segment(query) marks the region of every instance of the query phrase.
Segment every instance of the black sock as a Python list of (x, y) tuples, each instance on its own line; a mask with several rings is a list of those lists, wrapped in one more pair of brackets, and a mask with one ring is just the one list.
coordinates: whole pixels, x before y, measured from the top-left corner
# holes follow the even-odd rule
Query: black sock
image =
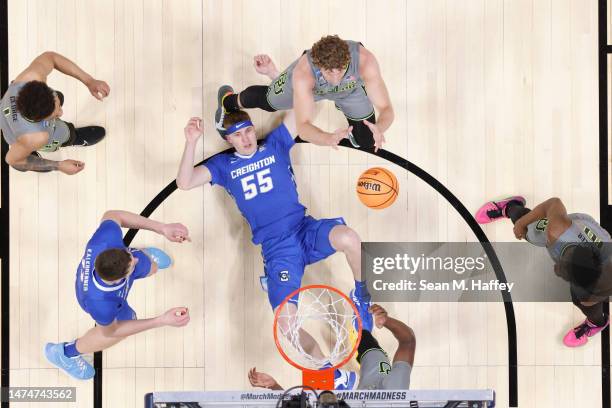
[(241, 109), (238, 103), (238, 100), (239, 94), (231, 94), (227, 96), (226, 96), (223, 101), (223, 106), (225, 110), (229, 112), (233, 111), (237, 111)]
[(530, 212), (530, 209), (526, 208), (520, 201), (512, 201), (507, 204), (505, 211), (508, 217), (512, 220), (513, 224), (519, 219), (526, 214)]
[(358, 349), (357, 362), (360, 363), (363, 356), (366, 352), (372, 349), (382, 349), (377, 340), (373, 336), (370, 331), (363, 329), (360, 344), (358, 345)]

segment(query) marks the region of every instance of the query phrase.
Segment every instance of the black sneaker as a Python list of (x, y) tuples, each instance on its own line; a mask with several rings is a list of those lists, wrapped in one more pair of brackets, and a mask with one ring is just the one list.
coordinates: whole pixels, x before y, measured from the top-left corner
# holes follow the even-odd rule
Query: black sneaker
[(98, 126), (87, 126), (85, 127), (75, 128), (76, 136), (72, 146), (91, 146), (96, 144), (105, 138), (105, 128)]
[(232, 87), (228, 85), (224, 85), (219, 88), (217, 97), (218, 105), (215, 115), (214, 120), (216, 129), (221, 137), (225, 138), (226, 134), (226, 130), (223, 125), (224, 118), (227, 112), (223, 106), (223, 101), (226, 96), (235, 92)]

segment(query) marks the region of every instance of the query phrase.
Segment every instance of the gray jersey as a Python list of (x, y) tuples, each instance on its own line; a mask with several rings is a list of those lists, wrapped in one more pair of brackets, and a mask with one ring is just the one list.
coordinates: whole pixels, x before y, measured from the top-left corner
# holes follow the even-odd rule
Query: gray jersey
[[(359, 73), (359, 42), (351, 41), (346, 41), (349, 47), (350, 61), (343, 77), (338, 85), (330, 85), (323, 76), (320, 69), (314, 65), (311, 55), (311, 50), (307, 50), (305, 54), (315, 79), (315, 85), (313, 89), (314, 101), (327, 100), (334, 101), (337, 107), (349, 118), (355, 120), (360, 120), (370, 117), (374, 112), (374, 108), (365, 91), (365, 84)], [(277, 110), (284, 110), (293, 108), (293, 89), (292, 80), (294, 68), (298, 64), (299, 59), (291, 64), (287, 69), (276, 78), (268, 88), (267, 97), (268, 103)]]
[(69, 140), (70, 136), (70, 131), (66, 123), (59, 119), (45, 120), (37, 122), (33, 122), (26, 119), (19, 113), (16, 107), (16, 101), (18, 93), (26, 83), (24, 82), (13, 82), (10, 86), (0, 102), (0, 110), (2, 114), (0, 117), (0, 128), (6, 141), (9, 145), (15, 143), (21, 135), (32, 133), (46, 132), (48, 136), (47, 144), (38, 150), (49, 152), (56, 151), (61, 145)]
[(408, 362), (400, 361), (391, 364), (385, 352), (379, 348), (375, 348), (367, 351), (361, 358), (359, 383), (356, 389), (364, 389), (371, 390), (375, 389), (386, 390), (392, 390), (409, 389), (412, 366)]
[(593, 245), (600, 259), (603, 272), (597, 282), (588, 289), (572, 284), (571, 288), (573, 297), (582, 301), (599, 301), (606, 300), (612, 293), (612, 239), (609, 233), (590, 216), (586, 214), (575, 213), (568, 215), (572, 222), (570, 226), (552, 245), (548, 245), (546, 231), (548, 224), (548, 219), (543, 219), (528, 225), (527, 240), (532, 244), (546, 248), (550, 256), (556, 264), (560, 262), (566, 249), (579, 243), (586, 243)]
[(571, 225), (551, 246), (547, 245), (547, 238), (546, 229), (548, 225), (548, 219), (543, 219), (533, 223), (528, 226), (527, 239), (532, 244), (543, 247), (546, 247), (552, 259), (557, 263), (560, 261), (563, 253), (566, 249), (576, 243), (591, 243), (597, 248), (601, 261), (609, 260), (612, 255), (612, 246), (603, 244), (612, 242), (611, 235), (590, 216), (586, 214), (576, 213), (567, 215), (572, 221)]

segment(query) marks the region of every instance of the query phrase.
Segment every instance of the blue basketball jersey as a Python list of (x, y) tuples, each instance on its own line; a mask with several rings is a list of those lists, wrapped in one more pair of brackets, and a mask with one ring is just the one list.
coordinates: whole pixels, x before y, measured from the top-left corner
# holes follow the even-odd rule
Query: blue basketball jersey
[(258, 244), (269, 238), (279, 236), (297, 228), (305, 216), (305, 207), (299, 202), (297, 189), (291, 164), (289, 151), (295, 142), (285, 125), (281, 125), (268, 134), (253, 155), (246, 157), (237, 153), (221, 154), (212, 157), (205, 165), (209, 170), (212, 176), (211, 184), (217, 184), (223, 187), (233, 198), (242, 214), (249, 224), (253, 235), (252, 239), (253, 243)]
[[(151, 260), (141, 251), (136, 249), (128, 248), (138, 261), (133, 272), (126, 278), (112, 285), (106, 283), (96, 274), (94, 265), (96, 257), (102, 252), (108, 249), (116, 248), (125, 249), (121, 227), (115, 222), (111, 220), (104, 220), (87, 244), (82, 260), (77, 270), (75, 287), (78, 301), (81, 307), (100, 325), (109, 325), (119, 316), (123, 315), (125, 310), (131, 311), (127, 301), (127, 297), (134, 280), (148, 275), (151, 268)], [(126, 320), (121, 318), (117, 320)]]

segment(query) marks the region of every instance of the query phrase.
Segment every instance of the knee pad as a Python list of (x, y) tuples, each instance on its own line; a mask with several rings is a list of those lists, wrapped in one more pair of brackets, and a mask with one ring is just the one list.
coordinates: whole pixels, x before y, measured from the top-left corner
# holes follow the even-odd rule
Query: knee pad
[(353, 127), (352, 131), (352, 135), (355, 141), (359, 146), (360, 149), (368, 150), (372, 150), (374, 147), (374, 142), (373, 135), (370, 129), (363, 121), (366, 120), (372, 123), (376, 123), (375, 113), (371, 115), (371, 116), (365, 119), (357, 121), (352, 119), (348, 119), (349, 125)]
[(245, 108), (259, 108), (269, 112), (273, 112), (277, 110), (272, 107), (268, 102), (267, 97), (268, 86), (255, 85), (257, 86), (251, 86), (247, 88), (240, 92), (239, 96), (240, 100), (240, 104)]

